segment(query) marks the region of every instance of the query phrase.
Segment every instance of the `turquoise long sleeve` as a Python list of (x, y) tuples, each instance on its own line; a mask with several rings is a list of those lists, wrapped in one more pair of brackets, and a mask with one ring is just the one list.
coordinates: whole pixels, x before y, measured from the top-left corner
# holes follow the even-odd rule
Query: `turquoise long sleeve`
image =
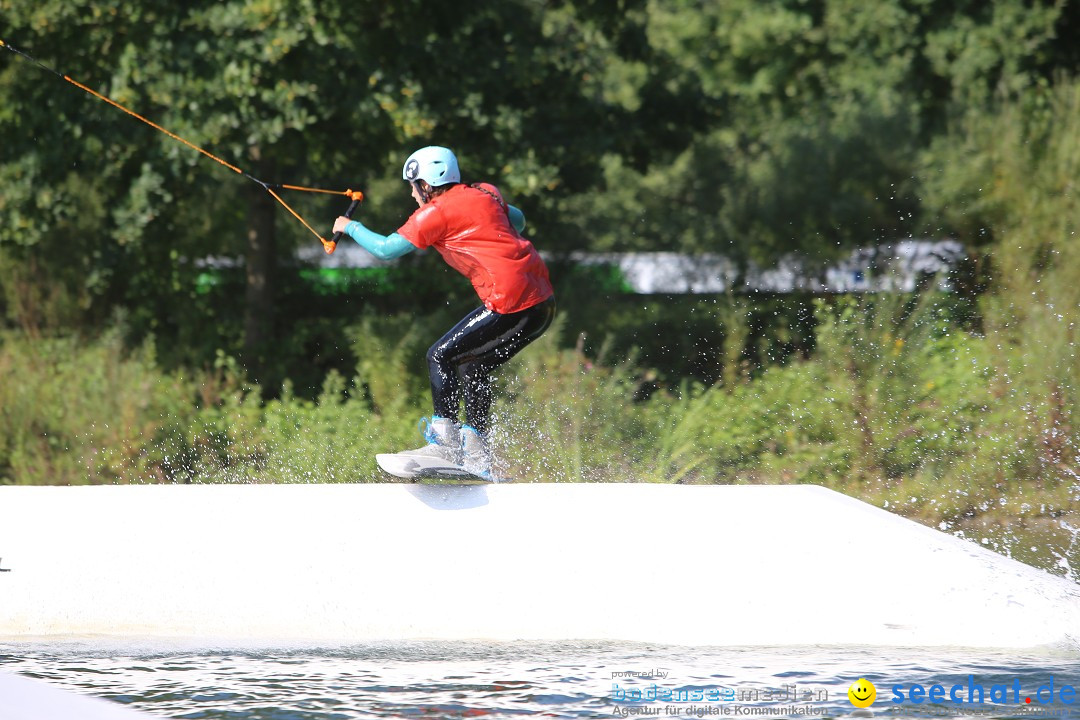
[(522, 233), (526, 225), (525, 216), (521, 210), (511, 205), (507, 205), (507, 210), (508, 216), (511, 223), (518, 233)]
[(351, 221), (345, 228), (345, 232), (362, 247), (376, 257), (382, 260), (390, 260), (398, 258), (416, 249), (406, 238), (397, 233), (392, 233), (388, 236), (381, 235), (368, 229), (361, 223), (357, 221)]

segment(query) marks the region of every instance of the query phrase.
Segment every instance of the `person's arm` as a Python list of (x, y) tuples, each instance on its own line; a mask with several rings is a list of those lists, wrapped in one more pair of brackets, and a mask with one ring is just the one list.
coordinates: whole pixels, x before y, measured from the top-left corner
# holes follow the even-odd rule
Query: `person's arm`
[(340, 223), (344, 218), (339, 218), (335, 226), (335, 232), (341, 224), (341, 230), (347, 234), (366, 250), (380, 260), (390, 260), (398, 258), (416, 249), (414, 245), (401, 235), (395, 232), (387, 236), (371, 231), (358, 221), (350, 221), (345, 219), (347, 224)]
[(507, 204), (507, 212), (510, 222), (518, 233), (523, 232), (526, 224), (525, 217), (522, 211), (514, 206)]

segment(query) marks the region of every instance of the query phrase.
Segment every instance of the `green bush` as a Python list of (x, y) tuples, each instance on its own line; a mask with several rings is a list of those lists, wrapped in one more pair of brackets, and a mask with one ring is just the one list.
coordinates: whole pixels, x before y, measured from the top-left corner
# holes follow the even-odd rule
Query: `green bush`
[(124, 349), (120, 333), (114, 330), (90, 345), (71, 337), (28, 340), (12, 333), (0, 335), (0, 474), (0, 482), (70, 484), (103, 483), (172, 479), (166, 468), (167, 438), (182, 433), (195, 414), (189, 385), (179, 378), (164, 376), (156, 367), (152, 343), (146, 343), (130, 353)]

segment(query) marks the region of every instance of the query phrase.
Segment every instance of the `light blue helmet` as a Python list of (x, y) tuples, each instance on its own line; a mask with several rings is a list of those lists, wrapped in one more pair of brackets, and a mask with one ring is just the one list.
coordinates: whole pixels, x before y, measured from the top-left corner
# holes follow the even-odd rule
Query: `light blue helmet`
[(456, 157), (452, 151), (444, 147), (436, 146), (428, 146), (415, 151), (406, 161), (403, 168), (403, 179), (412, 183), (422, 179), (434, 187), (460, 182), (460, 172)]

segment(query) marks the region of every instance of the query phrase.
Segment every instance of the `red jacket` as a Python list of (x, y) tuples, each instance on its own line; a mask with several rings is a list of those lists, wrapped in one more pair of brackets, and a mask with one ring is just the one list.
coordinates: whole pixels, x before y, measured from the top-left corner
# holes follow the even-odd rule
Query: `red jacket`
[(488, 184), (473, 186), (459, 184), (417, 209), (397, 232), (418, 248), (434, 247), (451, 267), (468, 277), (482, 302), (490, 310), (502, 314), (521, 311), (547, 300), (553, 293), (547, 268), (532, 244), (517, 232), (508, 219), (506, 204), (497, 188)]

